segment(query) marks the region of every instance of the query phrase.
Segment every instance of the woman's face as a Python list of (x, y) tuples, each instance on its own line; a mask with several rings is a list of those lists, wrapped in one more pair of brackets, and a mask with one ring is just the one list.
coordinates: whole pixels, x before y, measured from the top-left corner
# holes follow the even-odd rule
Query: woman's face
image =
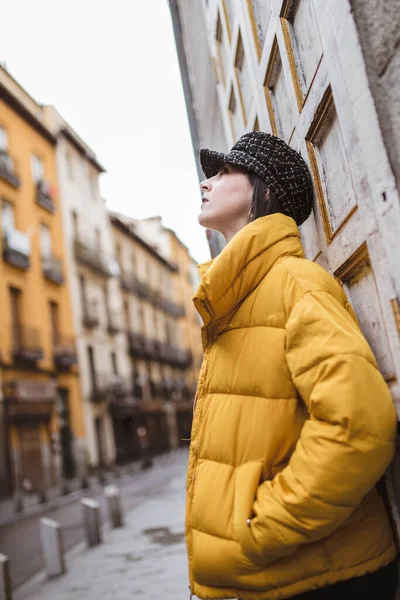
[(224, 164), (216, 175), (202, 182), (200, 186), (203, 193), (201, 212), (198, 219), (201, 226), (221, 232), (227, 241), (247, 224), (253, 195), (253, 190), (247, 175), (241, 170), (229, 164)]

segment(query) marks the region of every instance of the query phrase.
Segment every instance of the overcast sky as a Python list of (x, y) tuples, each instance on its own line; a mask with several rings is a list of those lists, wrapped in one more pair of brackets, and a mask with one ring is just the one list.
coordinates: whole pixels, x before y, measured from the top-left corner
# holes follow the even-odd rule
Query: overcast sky
[(0, 37), (0, 61), (5, 62), (9, 71), (38, 102), (54, 104), (61, 114), (95, 152), (107, 171), (101, 178), (101, 189), (109, 208), (139, 218), (159, 214), (166, 225), (174, 229), (199, 263), (210, 258), (204, 230), (196, 223), (200, 207), (200, 195), (168, 4), (165, 0), (13, 0), (2, 3), (1, 18), (3, 25)]

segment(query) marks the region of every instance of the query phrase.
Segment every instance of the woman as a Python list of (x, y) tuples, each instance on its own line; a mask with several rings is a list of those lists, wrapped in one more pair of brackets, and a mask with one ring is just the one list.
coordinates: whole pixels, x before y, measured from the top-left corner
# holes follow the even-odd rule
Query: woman
[(390, 393), (341, 287), (322, 267), (304, 258), (298, 228), (311, 214), (313, 194), (310, 174), (301, 156), (281, 140), (261, 131), (244, 134), (227, 155), (203, 149), (199, 155), (207, 179), (202, 182), (203, 200), (199, 223), (224, 234), (227, 245), (217, 258), (199, 267), (201, 280), (194, 302), (204, 322), (202, 330), (204, 358), (199, 377), (188, 468), (186, 529), (191, 593), (201, 598), (238, 598), (245, 600), (296, 598), (304, 600), (374, 598), (394, 600), (396, 584), (395, 547), (389, 520), (375, 485), (393, 458), (396, 418)]

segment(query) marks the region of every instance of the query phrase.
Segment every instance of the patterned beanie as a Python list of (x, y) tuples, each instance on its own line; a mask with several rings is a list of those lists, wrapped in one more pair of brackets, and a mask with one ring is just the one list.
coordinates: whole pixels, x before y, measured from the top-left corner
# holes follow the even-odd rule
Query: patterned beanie
[(200, 152), (200, 160), (202, 168), (207, 178), (217, 175), (219, 169), (224, 163), (228, 163), (239, 166), (259, 176), (272, 191), (279, 202), (283, 213), (291, 217), (300, 225), (308, 218), (312, 211), (313, 195), (312, 181), (307, 165), (301, 155), (281, 139), (264, 132), (254, 131), (245, 134), (237, 141), (228, 154), (218, 152), (202, 148)]

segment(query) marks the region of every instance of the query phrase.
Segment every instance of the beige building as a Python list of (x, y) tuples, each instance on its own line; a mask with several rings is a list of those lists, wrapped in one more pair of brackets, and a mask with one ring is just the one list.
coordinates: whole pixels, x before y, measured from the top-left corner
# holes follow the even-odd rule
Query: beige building
[(199, 284), (199, 278), (196, 261), (191, 256), (188, 249), (179, 238), (173, 230), (168, 228), (163, 225), (161, 217), (157, 216), (150, 218), (135, 221), (137, 232), (142, 236), (165, 257), (177, 266), (173, 276), (177, 300), (184, 308), (180, 317), (181, 325), (181, 332), (184, 336), (184, 344), (192, 353), (193, 359), (192, 367), (186, 373), (186, 387), (194, 396), (197, 385), (197, 380), (203, 356), (200, 327), (202, 323), (193, 303), (193, 297)]
[(122, 298), (118, 279), (119, 271), (115, 256), (110, 224), (99, 188), (99, 177), (104, 170), (93, 152), (79, 136), (62, 118), (53, 107), (45, 107), (47, 120), (58, 140), (56, 152), (62, 215), (65, 235), (66, 260), (70, 281), (70, 289), (77, 343), (78, 359), (86, 429), (86, 439), (80, 450), (91, 470), (98, 469), (101, 473), (115, 464), (117, 452), (115, 435), (111, 413), (113, 404), (131, 400), (130, 371), (122, 317)]
[[(400, 102), (398, 79), (400, 51), (397, 2), (390, 0), (379, 8), (375, 2), (360, 0), (201, 0), (189, 3), (182, 0), (169, 0), (195, 152), (201, 145), (227, 151), (244, 132), (258, 129), (278, 135), (300, 152), (309, 165), (315, 188), (314, 214), (301, 226), (301, 236), (307, 257), (323, 266), (341, 282), (357, 314), (364, 333), (373, 349), (400, 417), (400, 217), (398, 151), (400, 146), (399, 126)], [(387, 481), (400, 500), (400, 479), (397, 455), (393, 469), (394, 476)], [(393, 503), (394, 516), (400, 526), (398, 507)]]
[(184, 301), (177, 285), (178, 264), (165, 256), (144, 235), (139, 233), (140, 222), (117, 214), (110, 214), (117, 259), (121, 270), (120, 281), (123, 297), (123, 307), (124, 323), (129, 349), (135, 406), (119, 410), (119, 439), (121, 456), (134, 456), (137, 452), (135, 432), (138, 425), (146, 425), (154, 451), (159, 452), (178, 445), (180, 437), (189, 437), (193, 396), (193, 385), (192, 366), (194, 362), (193, 353), (187, 337)]

